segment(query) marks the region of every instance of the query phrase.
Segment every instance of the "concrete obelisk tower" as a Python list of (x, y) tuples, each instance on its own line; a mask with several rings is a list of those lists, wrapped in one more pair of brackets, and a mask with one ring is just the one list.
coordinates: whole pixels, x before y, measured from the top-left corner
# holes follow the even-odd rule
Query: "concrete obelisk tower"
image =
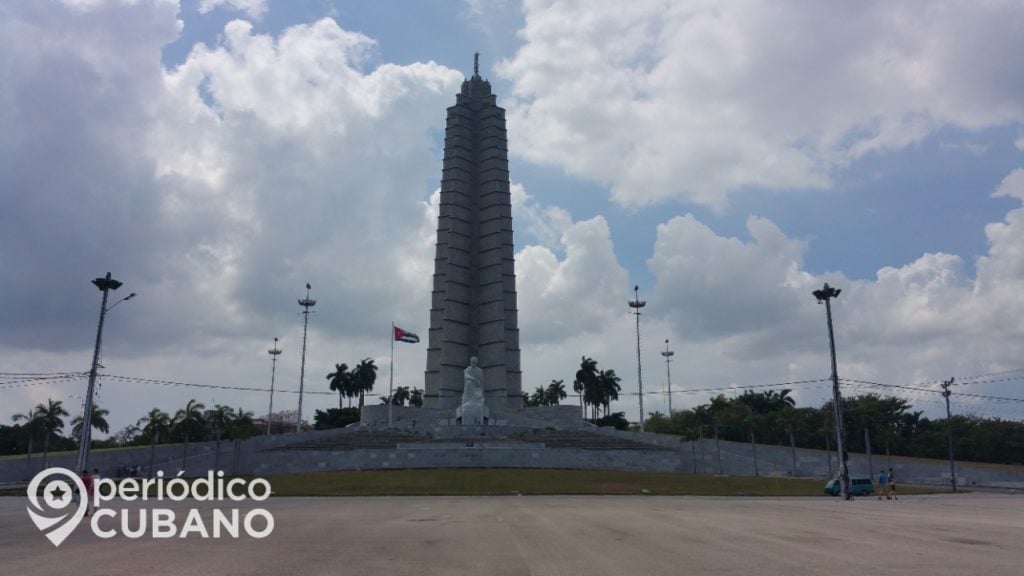
[(474, 75), (463, 82), (454, 106), (448, 108), (438, 224), (425, 384), (425, 407), (453, 408), (460, 405), (463, 388), (463, 371), (476, 356), (482, 371), (486, 405), (492, 408), (521, 405), (521, 380), (511, 205), (508, 167), (505, 110), (498, 107), (489, 82), (480, 77), (478, 55), (474, 59)]

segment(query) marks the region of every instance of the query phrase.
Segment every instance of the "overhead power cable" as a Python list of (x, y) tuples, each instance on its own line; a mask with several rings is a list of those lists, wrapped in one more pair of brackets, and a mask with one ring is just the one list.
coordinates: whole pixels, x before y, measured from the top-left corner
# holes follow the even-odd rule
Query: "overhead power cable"
[[(841, 379), (841, 381), (885, 388), (892, 388), (910, 390), (939, 394), (941, 395), (943, 391), (932, 389), (890, 384), (886, 384), (875, 382), (852, 379)], [(1024, 403), (1024, 398), (1015, 398), (985, 395), (958, 392), (953, 394), (962, 397), (975, 398), (1006, 402), (1019, 402)]]
[[(269, 393), (269, 388), (263, 388), (236, 386), (205, 384), (192, 383), (176, 381), (151, 379), (105, 374), (100, 377), (110, 380), (161, 385), (165, 386), (188, 387), (242, 391), (264, 392)], [(304, 392), (308, 394), (329, 395), (335, 395), (335, 392), (312, 391), (313, 392)], [(289, 393), (298, 394), (299, 390), (283, 390), (275, 389), (275, 393)]]

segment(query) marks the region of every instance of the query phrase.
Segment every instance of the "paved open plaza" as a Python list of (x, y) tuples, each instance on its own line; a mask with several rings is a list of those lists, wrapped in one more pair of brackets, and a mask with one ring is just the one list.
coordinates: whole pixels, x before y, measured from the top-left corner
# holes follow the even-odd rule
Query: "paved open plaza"
[[(98, 538), (83, 524), (57, 549), (29, 521), (24, 497), (0, 497), (0, 574), (23, 576), (64, 574), (87, 575), (238, 574), (275, 575), (379, 574), (402, 575), (451, 574), (535, 575), (822, 574), (833, 576), (875, 574), (961, 575), (966, 574), (1019, 575), (1024, 564), (1024, 496), (970, 494), (951, 496), (907, 496), (896, 502), (863, 498), (850, 503), (828, 498), (758, 498), (550, 496), (464, 497), (276, 498), (263, 503), (275, 516), (276, 530), (266, 539), (154, 539)], [(183, 514), (196, 503), (170, 503)]]

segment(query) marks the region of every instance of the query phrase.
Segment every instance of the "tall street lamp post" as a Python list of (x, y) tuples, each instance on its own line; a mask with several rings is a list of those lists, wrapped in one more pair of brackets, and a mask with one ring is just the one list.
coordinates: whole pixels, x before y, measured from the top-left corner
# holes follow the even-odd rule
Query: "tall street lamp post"
[(274, 337), (274, 347), (268, 351), (272, 358), (272, 376), (270, 392), (270, 399), (267, 420), (267, 429), (266, 434), (271, 435), (271, 428), (273, 409), (273, 400), (276, 369), (276, 364), (278, 357), (282, 352), (278, 347), (278, 338)]
[(303, 307), (304, 323), (303, 343), (300, 372), (300, 382), (296, 428), (296, 432), (301, 432), (302, 418), (302, 407), (306, 350), (308, 326), (308, 317), (310, 312), (310, 308), (316, 305), (316, 300), (309, 298), (309, 292), (312, 286), (307, 282), (306, 287), (307, 291), (306, 298), (298, 300), (299, 305)]
[(840, 488), (843, 499), (850, 499), (849, 484), (848, 456), (845, 446), (845, 429), (841, 396), (837, 371), (836, 353), (833, 326), (830, 303), (831, 299), (837, 298), (842, 290), (834, 288), (825, 283), (822, 289), (813, 292), (819, 303), (824, 302), (826, 307), (831, 359), (831, 377), (833, 384), (833, 403), (836, 435), (837, 439), (837, 451), (839, 455)]
[(634, 286), (635, 299), (628, 302), (629, 307), (633, 309), (636, 317), (637, 355), (637, 367), (639, 395), (640, 421), (640, 431), (643, 432), (645, 427), (644, 422), (643, 395), (640, 342), (640, 318), (641, 314), (640, 309), (646, 305), (645, 301), (639, 299), (638, 294), (638, 284)]
[(668, 390), (668, 414), (670, 419), (672, 415), (672, 395), (671, 382), (670, 365), (671, 359), (675, 352), (669, 350), (669, 340), (665, 339), (666, 349), (660, 353), (665, 358)]
[(89, 448), (91, 433), (91, 425), (95, 385), (101, 347), (103, 329), (106, 313), (115, 306), (136, 296), (136, 294), (132, 293), (108, 307), (107, 304), (109, 292), (122, 286), (122, 282), (113, 279), (111, 273), (107, 272), (104, 278), (96, 278), (92, 282), (102, 293), (101, 308), (95, 342), (94, 353), (90, 370), (87, 391), (84, 406), (80, 436), (79, 449), (76, 461), (76, 471), (88, 469), (89, 457)]

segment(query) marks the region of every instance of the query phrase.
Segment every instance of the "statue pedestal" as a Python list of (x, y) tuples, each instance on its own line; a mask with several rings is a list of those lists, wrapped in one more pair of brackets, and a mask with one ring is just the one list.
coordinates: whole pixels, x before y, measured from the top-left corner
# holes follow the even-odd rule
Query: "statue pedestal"
[(489, 411), (483, 403), (471, 403), (467, 402), (461, 406), (456, 411), (456, 419), (460, 419), (462, 425), (485, 425), (489, 419)]

